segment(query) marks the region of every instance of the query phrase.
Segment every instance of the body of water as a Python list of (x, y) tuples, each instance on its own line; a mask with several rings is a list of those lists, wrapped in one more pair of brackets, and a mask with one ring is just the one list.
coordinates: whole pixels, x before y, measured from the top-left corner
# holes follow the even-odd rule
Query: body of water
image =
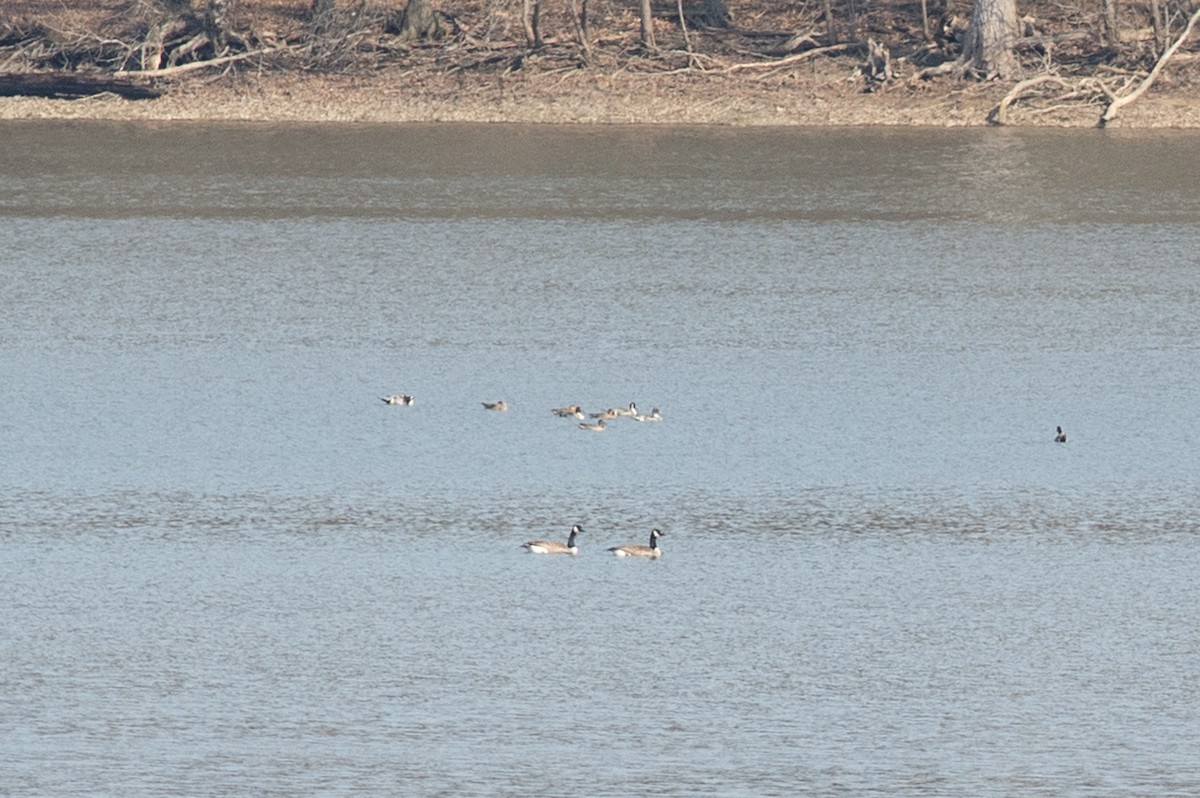
[[(0, 795), (945, 795), (1192, 795), (1200, 790), (1200, 491), (1200, 140), (1190, 133), (768, 130), (436, 126), (266, 126), (75, 124), (0, 124)], [(549, 410), (575, 401), (589, 410), (662, 408), (658, 424), (617, 417), (598, 435)], [(564, 539), (572, 523), (583, 525), (578, 557), (525, 556), (518, 544), (531, 538)], [(645, 542), (652, 527), (664, 530), (660, 561), (620, 561), (606, 547)], [(385, 406), (380, 396), (413, 393), (413, 407)]]

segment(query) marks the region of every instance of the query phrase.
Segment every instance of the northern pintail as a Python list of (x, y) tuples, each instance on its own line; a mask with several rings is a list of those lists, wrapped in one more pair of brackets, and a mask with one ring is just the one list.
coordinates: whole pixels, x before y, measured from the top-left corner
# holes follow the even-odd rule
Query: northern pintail
[(410, 406), (414, 404), (414, 397), (406, 394), (394, 394), (385, 397), (381, 397), (381, 401), (389, 405), (399, 405)]

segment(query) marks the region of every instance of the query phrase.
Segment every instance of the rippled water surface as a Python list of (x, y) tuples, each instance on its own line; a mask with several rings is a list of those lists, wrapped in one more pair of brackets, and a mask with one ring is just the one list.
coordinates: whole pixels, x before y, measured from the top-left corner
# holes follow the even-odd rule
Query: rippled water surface
[[(1200, 138), (1177, 134), (488, 127), (315, 127), (2, 123), (0, 139), (0, 795), (889, 795), (1193, 795), (1200, 791), (1200, 454)], [(599, 435), (548, 412), (568, 403), (663, 410), (660, 424), (617, 418)], [(573, 522), (584, 526), (577, 558), (524, 556), (522, 540), (564, 537)], [(617, 560), (605, 548), (645, 540), (652, 526), (663, 529), (661, 561)], [(414, 393), (413, 407), (384, 406), (379, 396)]]

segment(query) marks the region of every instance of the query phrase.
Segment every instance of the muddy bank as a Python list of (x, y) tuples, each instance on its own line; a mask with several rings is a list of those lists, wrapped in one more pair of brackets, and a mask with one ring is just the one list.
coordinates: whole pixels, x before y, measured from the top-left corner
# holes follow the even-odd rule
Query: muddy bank
[[(948, 81), (934, 85), (864, 94), (852, 73), (828, 69), (799, 78), (771, 81), (705, 75), (607, 74), (581, 70), (565, 73), (475, 77), (427, 74), (419, 78), (398, 69), (368, 76), (242, 75), (174, 82), (158, 100), (128, 100), (105, 95), (68, 100), (19, 97), (0, 98), (0, 119), (52, 119), (357, 122), (422, 122), (447, 121), (567, 124), (636, 124), (980, 126), (1012, 86)], [(1172, 91), (1169, 84), (1125, 108), (1111, 126), (1133, 128), (1200, 128), (1200, 98), (1189, 91)], [(1014, 108), (1008, 123), (1023, 126), (1094, 127), (1102, 110), (1098, 105), (1063, 105), (1047, 108)]]

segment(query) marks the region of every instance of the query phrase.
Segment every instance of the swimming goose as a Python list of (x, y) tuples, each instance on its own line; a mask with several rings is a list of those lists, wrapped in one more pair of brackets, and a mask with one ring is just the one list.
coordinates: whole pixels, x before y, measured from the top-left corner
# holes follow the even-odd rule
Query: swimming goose
[(609, 548), (608, 551), (612, 552), (618, 557), (635, 557), (658, 558), (661, 556), (661, 551), (658, 547), (658, 539), (662, 533), (656, 528), (651, 531), (648, 546), (636, 545), (629, 545)]
[(1059, 443), (1067, 443), (1067, 436), (1060, 425), (1056, 429), (1057, 434), (1054, 440)]
[(542, 540), (535, 540), (524, 543), (522, 547), (532, 554), (564, 554), (575, 555), (579, 552), (576, 542), (577, 534), (583, 532), (582, 527), (577, 524), (572, 526), (566, 544), (554, 541)]
[(592, 419), (611, 420), (616, 418), (619, 414), (617, 410), (612, 408), (610, 408), (602, 412), (589, 414)]
[(585, 422), (578, 423), (579, 428), (591, 431), (604, 431), (606, 428), (606, 423), (602, 418), (593, 423)]
[(488, 410), (503, 411), (507, 411), (508, 408), (507, 404), (504, 400), (500, 400), (494, 403), (482, 402), (483, 407)]
[(410, 406), (414, 404), (414, 397), (406, 394), (394, 394), (385, 397), (381, 397), (381, 400), (388, 405), (399, 405)]
[(658, 422), (662, 420), (660, 409), (656, 407), (652, 409), (650, 414), (638, 414), (634, 415), (634, 420), (641, 422)]
[(556, 416), (561, 417), (581, 417), (583, 412), (581, 406), (577, 404), (571, 404), (565, 407), (552, 408), (551, 412)]
[(611, 411), (620, 416), (636, 417), (638, 413), (636, 405), (634, 402), (630, 402), (628, 408), (622, 409), (618, 409)]

